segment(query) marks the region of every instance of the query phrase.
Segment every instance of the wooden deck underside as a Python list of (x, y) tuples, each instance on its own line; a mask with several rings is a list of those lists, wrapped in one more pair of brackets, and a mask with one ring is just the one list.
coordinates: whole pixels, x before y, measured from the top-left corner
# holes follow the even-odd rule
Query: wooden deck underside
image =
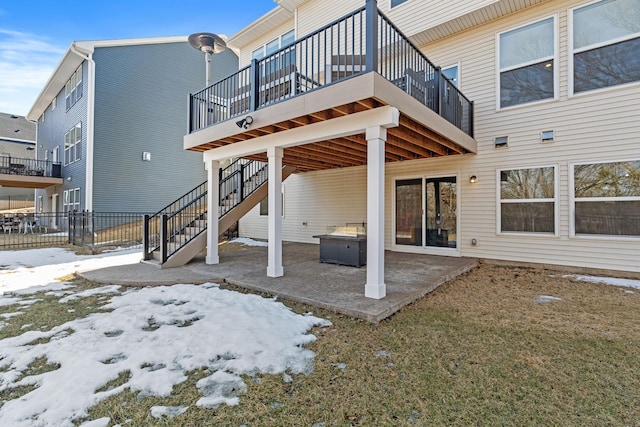
[[(461, 144), (434, 131), (399, 108), (400, 114), (399, 127), (387, 128), (387, 140), (385, 154), (387, 162), (410, 160), (475, 152), (474, 147), (469, 148), (468, 141), (463, 141), (467, 146)], [(367, 165), (367, 142), (363, 133), (349, 136), (302, 145), (284, 148), (283, 164), (295, 166), (298, 172), (303, 172), (327, 169)], [(260, 126), (253, 126), (246, 130), (239, 129), (235, 133), (187, 148), (191, 150), (203, 152), (227, 145), (308, 125), (388, 105), (394, 104), (384, 97), (368, 96), (368, 97), (337, 105)], [(396, 97), (404, 97), (403, 101), (418, 103), (412, 97), (390, 85), (390, 89)], [(259, 153), (246, 157), (252, 159), (266, 161), (266, 153)], [(317, 91), (303, 96), (326, 96)], [(277, 104), (268, 108), (278, 108)], [(446, 121), (438, 116), (437, 120)]]

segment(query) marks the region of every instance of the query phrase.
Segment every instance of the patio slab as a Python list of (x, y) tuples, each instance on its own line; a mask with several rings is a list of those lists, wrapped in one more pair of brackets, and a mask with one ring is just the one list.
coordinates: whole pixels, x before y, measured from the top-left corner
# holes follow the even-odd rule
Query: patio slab
[(128, 286), (166, 285), (181, 283), (225, 282), (244, 288), (315, 306), (372, 322), (378, 322), (390, 316), (403, 307), (424, 296), (449, 280), (472, 269), (478, 265), (477, 259), (411, 254), (385, 251), (385, 280), (387, 287), (387, 296), (379, 300), (364, 297), (366, 266), (359, 268), (319, 263), (319, 245), (284, 242), (283, 247), (283, 258), (284, 276), (279, 278), (266, 277), (267, 251), (266, 247), (245, 247), (240, 250), (220, 253), (220, 265), (205, 265), (203, 256), (197, 257), (186, 266), (169, 269), (162, 269), (142, 263), (125, 266), (112, 267), (80, 273), (85, 278), (106, 284), (118, 284)]

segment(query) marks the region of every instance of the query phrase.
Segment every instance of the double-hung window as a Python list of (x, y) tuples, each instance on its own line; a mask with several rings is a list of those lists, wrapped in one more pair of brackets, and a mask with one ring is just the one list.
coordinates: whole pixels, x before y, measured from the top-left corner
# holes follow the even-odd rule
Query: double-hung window
[(499, 177), (499, 219), (498, 232), (519, 232), (556, 234), (556, 174), (554, 165), (549, 167), (531, 168), (498, 171)]
[(503, 108), (548, 99), (552, 99), (556, 97), (555, 81), (556, 57), (555, 17), (551, 17), (508, 31), (498, 34), (498, 41), (499, 57), (498, 61), (499, 75), (499, 107)]
[(640, 81), (640, 0), (605, 0), (574, 9), (572, 13), (573, 83), (573, 92), (576, 93), (623, 84)]
[(83, 93), (82, 84), (82, 63), (67, 82), (65, 86), (65, 101), (66, 109), (68, 110), (81, 98)]
[(574, 233), (578, 235), (640, 236), (640, 160), (573, 165), (574, 207)]
[(82, 140), (82, 127), (81, 123), (79, 123), (65, 133), (64, 148), (64, 164), (67, 165), (76, 161), (81, 158)]

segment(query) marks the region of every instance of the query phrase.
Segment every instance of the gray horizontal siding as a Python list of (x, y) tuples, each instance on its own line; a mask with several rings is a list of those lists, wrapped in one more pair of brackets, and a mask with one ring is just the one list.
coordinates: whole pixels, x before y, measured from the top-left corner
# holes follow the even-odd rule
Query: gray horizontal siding
[[(182, 139), (186, 132), (189, 94), (204, 87), (205, 77), (205, 64), (203, 55), (186, 43), (167, 43), (163, 44), (97, 48), (93, 56), (96, 63), (96, 77), (93, 208), (97, 211), (129, 211), (142, 212), (158, 210), (206, 179), (201, 153), (184, 151)], [(212, 66), (213, 80), (221, 78), (237, 70), (237, 57), (229, 50), (213, 57)], [(142, 152), (151, 152), (151, 162), (142, 161)]]

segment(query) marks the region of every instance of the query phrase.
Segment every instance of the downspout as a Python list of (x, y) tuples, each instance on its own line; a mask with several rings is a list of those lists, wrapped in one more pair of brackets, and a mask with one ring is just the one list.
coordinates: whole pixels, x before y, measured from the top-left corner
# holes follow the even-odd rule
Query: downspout
[(87, 137), (86, 150), (86, 162), (85, 173), (86, 177), (85, 188), (85, 210), (93, 211), (93, 192), (94, 170), (94, 132), (95, 88), (95, 62), (92, 58), (92, 51), (85, 53), (78, 51), (74, 42), (70, 48), (71, 51), (86, 60), (88, 64), (87, 81), (87, 114), (86, 133)]

